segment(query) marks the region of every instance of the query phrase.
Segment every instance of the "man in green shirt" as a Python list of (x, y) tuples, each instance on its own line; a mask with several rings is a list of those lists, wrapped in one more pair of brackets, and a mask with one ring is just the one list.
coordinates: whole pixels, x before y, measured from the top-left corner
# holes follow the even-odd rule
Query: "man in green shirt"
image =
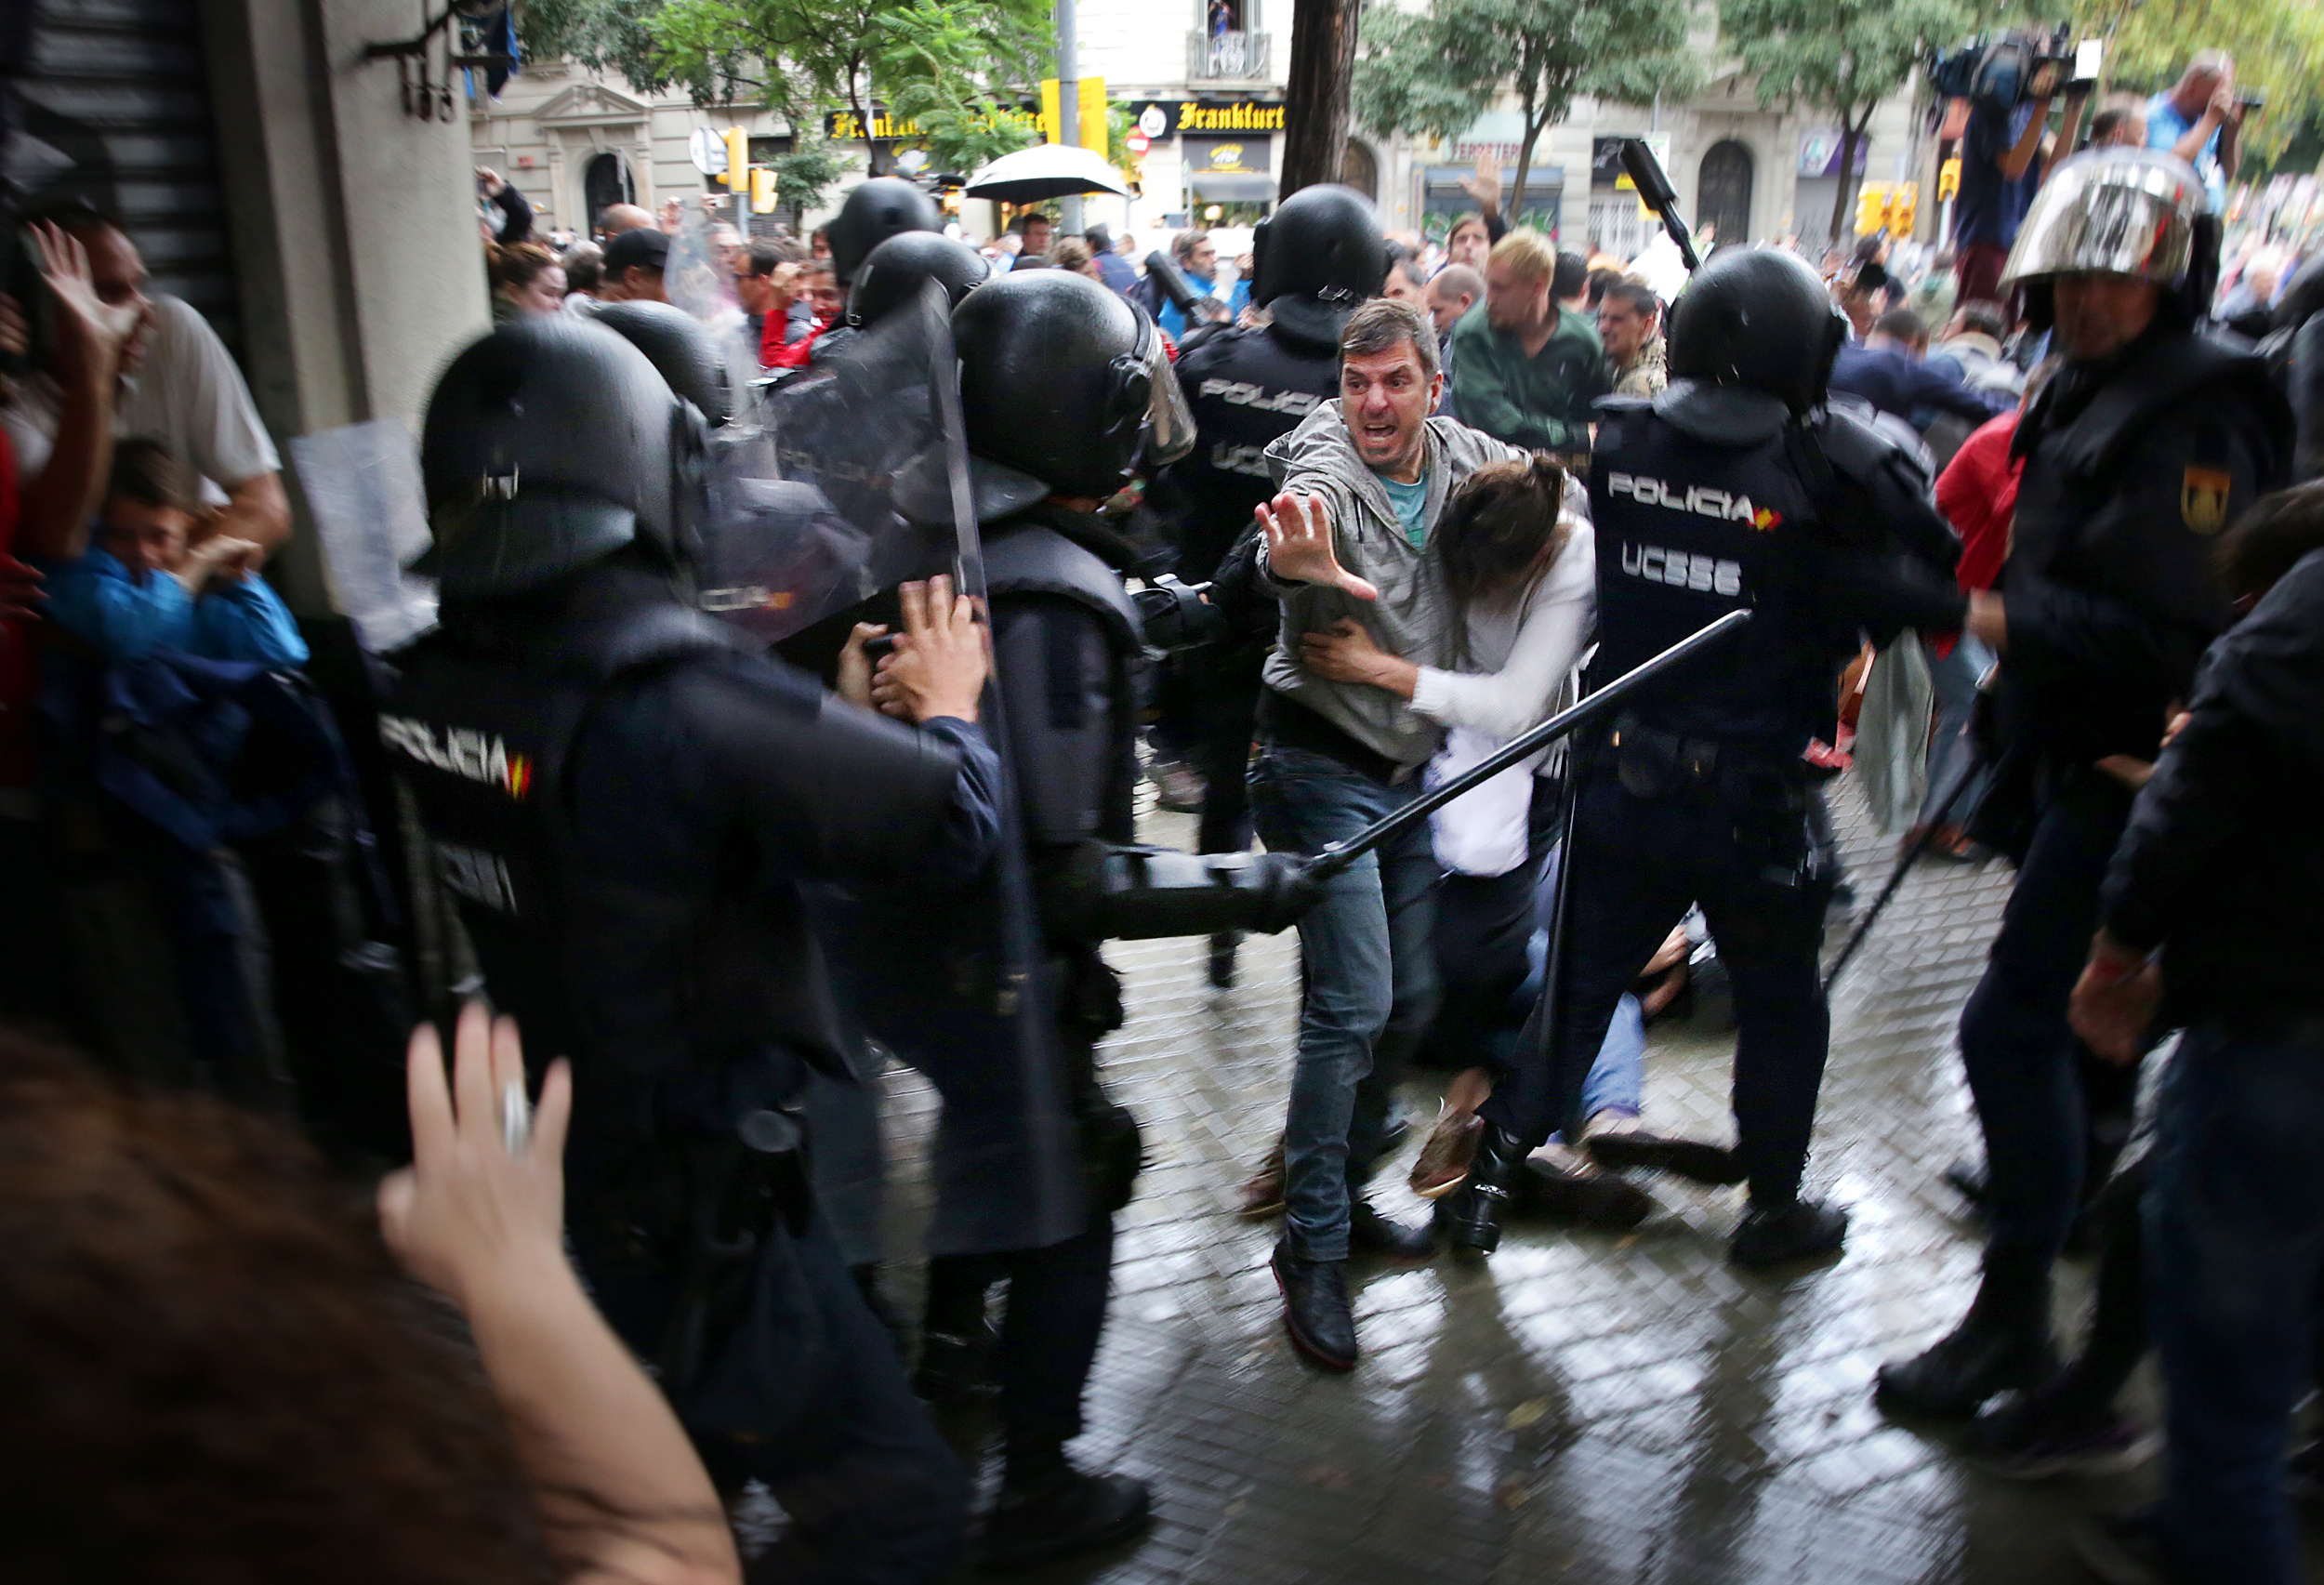
[(1508, 443), (1579, 459), (1589, 453), (1592, 402), (1611, 389), (1605, 356), (1597, 328), (1586, 315), (1564, 305), (1565, 298), (1583, 296), (1587, 263), (1578, 255), (1558, 255), (1541, 233), (1523, 227), (1511, 231), (1493, 247), (1486, 263), (1486, 301), (1471, 310), (1453, 330), (1451, 409), (1464, 423)]

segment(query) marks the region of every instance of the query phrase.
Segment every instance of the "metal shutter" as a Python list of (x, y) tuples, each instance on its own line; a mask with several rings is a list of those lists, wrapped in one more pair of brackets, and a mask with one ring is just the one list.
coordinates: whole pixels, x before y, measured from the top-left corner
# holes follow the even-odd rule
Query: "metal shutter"
[(21, 101), (20, 132), (54, 150), (71, 164), (37, 184), (34, 195), (80, 194), (120, 216), (152, 273), (151, 288), (182, 297), (206, 315), (230, 348), (240, 353), (239, 314), (209, 88), (198, 36), (196, 0), (34, 0), (27, 67), (14, 86)]

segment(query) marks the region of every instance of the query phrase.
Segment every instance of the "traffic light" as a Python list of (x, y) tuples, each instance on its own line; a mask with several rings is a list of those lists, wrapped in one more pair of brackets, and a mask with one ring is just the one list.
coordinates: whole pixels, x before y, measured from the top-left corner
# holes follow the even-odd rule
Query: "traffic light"
[(736, 126), (724, 130), (720, 135), (726, 146), (728, 158), (726, 170), (720, 179), (732, 191), (746, 191), (748, 187), (749, 160), (748, 135), (746, 129)]
[(1889, 205), (1889, 225), (1893, 233), (1899, 237), (1910, 237), (1913, 233), (1917, 218), (1918, 182), (1908, 181), (1897, 184)]
[(762, 166), (753, 168), (750, 173), (750, 204), (753, 214), (768, 214), (775, 211), (777, 200), (777, 183), (775, 171)]
[(1860, 186), (1855, 228), (1857, 235), (1871, 235), (1882, 230), (1887, 223), (1889, 198), (1887, 184), (1866, 182)]
[(1961, 158), (1955, 156), (1943, 162), (1940, 166), (1937, 179), (1936, 197), (1940, 203), (1956, 198), (1960, 188), (1961, 169)]

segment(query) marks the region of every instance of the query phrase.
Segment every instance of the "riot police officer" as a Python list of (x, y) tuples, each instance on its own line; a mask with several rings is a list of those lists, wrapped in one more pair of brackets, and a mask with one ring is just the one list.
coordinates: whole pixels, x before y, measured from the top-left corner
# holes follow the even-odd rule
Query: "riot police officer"
[(2097, 923), (2099, 885), (2129, 815), (2133, 790), (2104, 767), (2115, 758), (2153, 761), (2170, 714), (2188, 697), (2197, 658), (2233, 615), (2212, 568), (2215, 535), (2252, 500), (2288, 481), (2292, 419), (2260, 359), (2203, 335), (2199, 327), (2217, 277), (2218, 228), (2197, 174), (2169, 154), (2110, 147), (2064, 164), (2033, 201), (2002, 279), (2026, 288), (2028, 316), (2050, 330), (2064, 364), (2025, 412), (2011, 448), (2024, 462), (2010, 552), (1997, 591), (1976, 597), (1967, 629), (2000, 653), (1997, 764), (1972, 833), (2018, 860), (2020, 869), (1984, 975), (1961, 1015), (1961, 1047), (1987, 1148), (1988, 1235), (1979, 1291), (1963, 1323), (1922, 1354), (1882, 1369), (1877, 1401), (1895, 1413), (1962, 1418), (2002, 1391), (2034, 1386), (2053, 1371), (2050, 1275), (2082, 1195), (2086, 1144), (2067, 1001)]
[[(1189, 583), (1208, 582), (1240, 535), (1254, 534), (1254, 509), (1274, 492), (1262, 453), (1339, 390), (1338, 337), (1357, 304), (1380, 292), (1388, 265), (1385, 245), (1374, 205), (1349, 187), (1316, 184), (1294, 193), (1255, 229), (1252, 305), (1269, 312), (1269, 324), (1253, 329), (1217, 324), (1192, 331), (1182, 344), (1176, 373), (1198, 430), (1195, 449), (1157, 481), (1156, 498), (1176, 520), (1177, 575)], [(1196, 845), (1204, 852), (1243, 851), (1253, 836), (1245, 773), (1264, 659), (1274, 640), (1277, 613), (1269, 601), (1250, 629), (1169, 657), (1160, 693), (1166, 725), (1183, 744), (1206, 783)], [(1231, 935), (1212, 943), (1212, 983), (1231, 983), (1235, 946)]]
[(840, 1072), (826, 983), (800, 909), (803, 879), (913, 872), (925, 885), (971, 877), (989, 863), (998, 833), (998, 763), (975, 722), (984, 667), (967, 602), (938, 597), (893, 678), (918, 733), (838, 702), (784, 666), (744, 653), (689, 601), (688, 563), (703, 503), (704, 416), (614, 329), (548, 317), (504, 324), (456, 357), (430, 396), (422, 449), (442, 627), (407, 651), (380, 729), (416, 796), (445, 887), (456, 897), (495, 1003), (519, 1019), (533, 1050), (574, 1061), (576, 1099), (567, 1164), (574, 1248), (601, 1308), (659, 1377), (721, 1485), (762, 1478), (793, 1519), (774, 1566), (797, 1578), (903, 1582), (943, 1577), (955, 1561), (969, 1503), (965, 1474), (910, 1393), (892, 1349), (833, 1249), (807, 1191), (794, 1099), (810, 1067)]
[(1487, 1124), (1470, 1180), (1447, 1211), (1446, 1235), (1457, 1248), (1491, 1250), (1512, 1175), (1526, 1153), (1572, 1118), (1581, 1081), (1621, 995), (1691, 903), (1702, 905), (1732, 976), (1739, 1027), (1733, 1103), (1751, 1200), (1729, 1249), (1737, 1263), (1762, 1266), (1835, 1250), (1845, 1237), (1845, 1212), (1799, 1195), (1829, 1027), (1816, 964), (1832, 877), (1807, 749), (1835, 735), (1837, 671), (1868, 629), (1884, 641), (1902, 627), (1957, 627), (1963, 601), (1948, 575), (1958, 547), (1927, 498), (1927, 480), (1888, 439), (1825, 403), (1829, 369), (1846, 329), (1813, 271), (1789, 253), (1738, 250), (1710, 260), (1678, 300), (1670, 339), (1670, 387), (1657, 398), (1605, 398), (1589, 482), (1598, 549), (1599, 647), (1588, 678), (1594, 686), (1621, 675), (1729, 611), (1749, 608), (1754, 618), (1721, 665), (1684, 672), (1644, 689), (1610, 728), (1578, 745), (1569, 899), (1561, 941), (1565, 968), (1520, 1042), (1531, 1057), (1481, 1112)]
[(865, 329), (917, 297), (923, 283), (933, 279), (944, 288), (948, 302), (956, 307), (963, 297), (992, 276), (992, 267), (978, 250), (958, 240), (932, 231), (906, 231), (881, 241), (866, 254), (851, 284), (846, 323), (851, 329)]
[[(1096, 511), (1147, 454), (1172, 452), (1192, 439), (1158, 331), (1142, 312), (1088, 277), (1046, 270), (1002, 276), (968, 293), (953, 314), (971, 475), (991, 611), (999, 721), (1017, 812), (1026, 892), (1000, 878), (996, 913), (1030, 902), (1039, 959), (1029, 973), (1008, 973), (1005, 953), (973, 951), (981, 920), (919, 918), (957, 1010), (929, 1019), (921, 1032), (897, 1028), (899, 1008), (931, 994), (904, 984), (861, 1010), (875, 1032), (916, 1065), (942, 1056), (926, 1048), (994, 1032), (1046, 1046), (1077, 1146), (1079, 1179), (1069, 1226), (1038, 1236), (993, 1227), (984, 1252), (931, 1261), (921, 1380), (935, 1390), (975, 1370), (990, 1287), (1009, 1286), (996, 1362), (1006, 1446), (1004, 1486), (984, 1532), (986, 1565), (1014, 1569), (1118, 1540), (1144, 1524), (1151, 1499), (1142, 1481), (1076, 1471), (1063, 1449), (1082, 1430), (1082, 1394), (1104, 1322), (1116, 1214), (1129, 1200), (1142, 1156), (1135, 1120), (1105, 1096), (1095, 1071), (1095, 1044), (1123, 1019), (1118, 984), (1098, 946), (1114, 934), (1194, 933), (1235, 927), (1283, 928), (1298, 904), (1220, 880), (1233, 866), (1176, 858), (1188, 885), (1148, 887), (1143, 878), (1171, 857), (1133, 852), (1137, 686), (1144, 653), (1140, 615), (1121, 580), (1134, 550)], [(1286, 879), (1296, 867), (1264, 856), (1246, 873)], [(1010, 1029), (1005, 1019), (1031, 1003), (1042, 1010), (1038, 1026)], [(946, 1126), (977, 1098), (947, 1088)], [(1049, 1157), (1014, 1141), (1028, 1173), (1043, 1170)], [(871, 695), (886, 708), (892, 698), (883, 662)], [(1015, 1116), (1037, 1120), (1044, 1096), (1025, 1094)], [(1015, 1182), (987, 1185), (994, 1199), (1020, 1190)]]

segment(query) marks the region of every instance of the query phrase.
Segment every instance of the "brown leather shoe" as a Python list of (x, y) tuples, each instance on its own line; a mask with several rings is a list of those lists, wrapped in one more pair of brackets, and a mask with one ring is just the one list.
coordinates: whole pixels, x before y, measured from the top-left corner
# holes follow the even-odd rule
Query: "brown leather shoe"
[(1283, 1212), (1287, 1170), (1284, 1141), (1279, 1134), (1261, 1163), (1243, 1186), (1239, 1216), (1259, 1221)]
[(1448, 1112), (1439, 1119), (1422, 1149), (1409, 1175), (1409, 1187), (1420, 1197), (1433, 1201), (1457, 1189), (1467, 1177), (1485, 1124), (1474, 1113)]

